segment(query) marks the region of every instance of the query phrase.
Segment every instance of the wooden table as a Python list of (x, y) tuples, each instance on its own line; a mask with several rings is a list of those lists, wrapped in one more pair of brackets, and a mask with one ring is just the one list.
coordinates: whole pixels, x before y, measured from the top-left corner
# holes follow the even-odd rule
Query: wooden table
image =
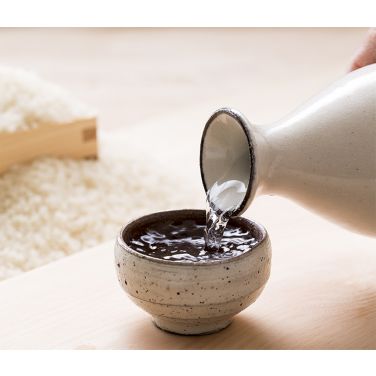
[[(40, 71), (74, 91), (99, 108), (103, 143), (118, 132), (118, 151), (127, 150), (136, 156), (146, 158), (157, 168), (167, 169), (191, 189), (192, 197), (187, 197), (187, 206), (203, 207), (203, 196), (198, 167), (198, 145), (203, 124), (213, 110), (223, 105), (229, 105), (242, 110), (255, 123), (265, 123), (275, 120), (343, 73), (349, 58), (365, 32), (359, 29), (301, 30), (182, 30), (161, 30), (151, 33), (147, 30), (65, 31), (1, 31), (0, 46), (6, 53), (3, 60), (8, 63), (19, 63)], [(270, 233), (273, 249), (272, 274), (265, 290), (256, 303), (237, 316), (230, 327), (216, 334), (197, 337), (183, 337), (162, 332), (153, 325), (149, 317), (129, 300), (118, 284), (113, 263), (113, 241), (85, 251), (0, 283), (0, 348), (150, 349), (204, 348), (211, 349), (376, 348), (376, 248), (374, 240), (348, 232), (308, 212), (283, 198), (273, 197), (259, 197), (245, 214), (263, 224)], [(21, 43), (26, 49), (17, 48)]]
[(9, 280), (0, 284), (1, 309), (0, 314), (0, 348), (58, 348), (91, 349), (285, 349), (376, 348), (376, 252), (373, 240), (354, 235), (325, 222), (283, 199), (265, 197), (258, 200), (253, 207), (254, 218), (261, 219), (265, 211), (274, 210), (280, 215), (266, 219), (273, 247), (272, 273), (268, 284), (258, 301), (236, 317), (232, 325), (221, 332), (212, 335), (187, 337), (169, 334), (158, 329), (152, 324), (150, 317), (130, 301), (118, 284), (115, 272), (112, 241)]

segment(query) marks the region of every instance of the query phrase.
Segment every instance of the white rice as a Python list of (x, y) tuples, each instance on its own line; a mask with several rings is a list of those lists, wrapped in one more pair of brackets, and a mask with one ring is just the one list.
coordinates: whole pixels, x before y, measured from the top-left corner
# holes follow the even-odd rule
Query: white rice
[(121, 226), (136, 216), (154, 211), (187, 207), (193, 207), (192, 194), (174, 179), (151, 170), (145, 160), (114, 159), (98, 160), (63, 160), (47, 158), (34, 161), (30, 164), (16, 166), (4, 174), (0, 178), (0, 281), (67, 255), (115, 238)]
[(0, 66), (0, 132), (12, 132), (34, 128), (41, 124), (60, 124), (72, 122), (74, 120), (95, 117), (95, 111), (82, 103), (60, 87), (43, 80), (33, 73), (22, 70), (4, 66)]
[[(46, 158), (36, 160), (28, 164), (14, 166), (0, 177), (0, 280), (8, 278), (108, 240), (114, 240), (121, 226), (132, 218), (143, 214), (161, 210), (195, 207), (193, 200), (197, 200), (198, 196), (193, 194), (178, 178), (171, 176), (165, 170), (158, 168), (153, 157), (141, 154), (139, 159), (130, 159), (130, 155), (139, 156), (137, 150), (132, 151), (125, 149), (120, 137), (116, 135), (105, 142), (105, 138), (100, 139), (101, 160), (77, 160)], [(10, 68), (0, 67), (0, 132), (11, 132), (30, 129), (44, 123), (64, 124), (79, 119), (95, 116), (95, 112), (79, 102), (59, 87), (43, 81), (31, 73)], [(200, 201), (205, 199), (200, 196)]]

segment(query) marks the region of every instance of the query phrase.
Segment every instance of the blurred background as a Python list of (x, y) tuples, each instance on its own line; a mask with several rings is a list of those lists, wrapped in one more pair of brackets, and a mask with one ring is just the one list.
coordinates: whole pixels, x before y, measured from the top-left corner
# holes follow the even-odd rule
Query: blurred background
[[(198, 150), (200, 133), (207, 119), (214, 110), (222, 106), (231, 106), (243, 112), (251, 122), (262, 124), (275, 121), (346, 72), (349, 67), (351, 58), (362, 42), (367, 29), (357, 28), (307, 28), (163, 29), (0, 29), (0, 47), (2, 52), (2, 64), (25, 68), (39, 74), (44, 78), (60, 85), (98, 110), (100, 130), (127, 129), (131, 146), (123, 142), (124, 148), (134, 148), (133, 140), (137, 139), (137, 153), (150, 153), (155, 159), (184, 158), (186, 169), (197, 170)], [(172, 143), (168, 140), (179, 135), (180, 139)]]
[[(0, 29), (0, 46), (3, 66), (26, 69), (61, 87), (97, 111), (99, 159), (91, 162), (41, 161), (23, 165), (21, 169), (0, 175), (0, 226), (0, 280), (113, 238), (121, 226), (132, 217), (159, 210), (186, 208), (205, 208), (205, 194), (202, 187), (198, 161), (201, 133), (208, 118), (219, 107), (228, 106), (242, 111), (252, 123), (265, 124), (276, 121), (348, 71), (352, 57), (364, 38), (367, 29), (355, 28), (284, 28), (186, 29), (182, 28), (62, 29)], [(299, 218), (302, 232), (308, 231), (315, 216), (280, 198), (260, 197), (245, 214), (264, 224), (272, 233), (276, 227), (275, 239), (286, 234), (285, 217), (275, 213), (298, 211), (286, 221), (292, 222)], [(320, 219), (330, 230), (334, 225)]]
[(232, 106), (241, 110), (255, 123), (267, 123), (275, 120), (346, 72), (350, 64), (350, 59), (359, 47), (367, 30), (360, 28), (309, 28), (163, 29), (33, 29), (0, 29), (0, 46), (2, 53), (2, 64), (20, 67), (35, 71), (45, 78), (68, 89), (84, 101), (93, 105), (99, 110), (101, 127), (112, 129), (120, 127), (134, 127), (182, 111), (197, 114), (197, 124), (191, 125), (201, 127), (210, 113), (217, 108), (224, 105)]

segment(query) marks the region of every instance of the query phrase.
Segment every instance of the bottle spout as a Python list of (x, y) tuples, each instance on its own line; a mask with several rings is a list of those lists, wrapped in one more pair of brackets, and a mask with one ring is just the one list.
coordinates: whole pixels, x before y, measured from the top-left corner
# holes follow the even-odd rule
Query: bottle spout
[(255, 195), (257, 187), (256, 180), (255, 140), (252, 134), (249, 122), (240, 112), (230, 108), (220, 108), (212, 114), (205, 126), (202, 136), (200, 148), (200, 167), (202, 182), (206, 193), (215, 183), (221, 184), (227, 181), (238, 181), (244, 184), (246, 188), (243, 199), (232, 215), (240, 215), (246, 210), (252, 201)]

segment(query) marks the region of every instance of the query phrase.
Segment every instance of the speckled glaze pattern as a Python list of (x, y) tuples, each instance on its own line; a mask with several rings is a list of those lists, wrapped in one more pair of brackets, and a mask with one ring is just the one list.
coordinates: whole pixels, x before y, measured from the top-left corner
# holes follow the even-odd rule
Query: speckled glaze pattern
[(141, 308), (152, 315), (154, 323), (160, 328), (175, 333), (189, 335), (211, 333), (224, 328), (230, 324), (232, 317), (253, 303), (261, 293), (270, 275), (271, 259), (271, 247), (268, 235), (263, 227), (243, 218), (235, 218), (245, 224), (258, 230), (260, 241), (256, 247), (240, 256), (229, 259), (196, 263), (155, 259), (132, 250), (124, 241), (124, 235), (134, 227), (157, 218), (161, 220), (178, 217), (191, 218), (198, 216), (204, 216), (206, 212), (199, 210), (179, 210), (176, 211), (156, 213), (136, 220), (125, 226), (118, 238), (115, 247), (115, 266), (119, 282), (122, 287), (131, 299)]
[(252, 124), (238, 111), (228, 108), (219, 109), (209, 120), (204, 130), (201, 145), (200, 165), (204, 187), (209, 186), (220, 178), (228, 180), (235, 179), (243, 181), (248, 188), (246, 196), (237, 214), (244, 212), (250, 204), (255, 196), (263, 194), (277, 194), (293, 200), (310, 210), (353, 231), (376, 237), (376, 63), (348, 74), (280, 120), (269, 125), (259, 126)]

